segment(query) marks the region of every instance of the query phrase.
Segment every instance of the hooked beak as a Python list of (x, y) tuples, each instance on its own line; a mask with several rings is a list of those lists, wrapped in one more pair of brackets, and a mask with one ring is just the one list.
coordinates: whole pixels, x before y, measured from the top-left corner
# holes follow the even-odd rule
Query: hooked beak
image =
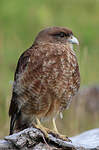
[(72, 36), (68, 39), (68, 42), (72, 44), (76, 44), (79, 45), (79, 42), (76, 37)]

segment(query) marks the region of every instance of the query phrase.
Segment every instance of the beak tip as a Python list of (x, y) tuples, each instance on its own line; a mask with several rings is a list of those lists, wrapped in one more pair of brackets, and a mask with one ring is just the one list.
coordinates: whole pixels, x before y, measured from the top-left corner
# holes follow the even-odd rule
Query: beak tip
[(73, 36), (72, 39), (69, 40), (70, 43), (79, 45), (79, 42), (77, 38)]
[(76, 44), (79, 46), (80, 45), (79, 40)]

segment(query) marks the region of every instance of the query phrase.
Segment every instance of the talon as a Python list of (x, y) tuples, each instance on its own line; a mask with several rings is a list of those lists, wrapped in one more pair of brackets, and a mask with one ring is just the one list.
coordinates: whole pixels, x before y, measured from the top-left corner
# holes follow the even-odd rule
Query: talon
[(59, 133), (58, 137), (63, 140), (68, 142), (72, 142), (71, 143), (73, 142), (66, 136), (64, 135), (60, 135)]
[(51, 134), (57, 138), (58, 138), (64, 141), (71, 142), (72, 142), (69, 138), (64, 135), (62, 135), (58, 132), (55, 122), (54, 118), (53, 121), (54, 131), (47, 128), (42, 125), (38, 118), (36, 118), (37, 123), (38, 124), (34, 126), (42, 131), (40, 132), (44, 132), (43, 133), (47, 139), (49, 135), (47, 134)]
[(58, 131), (57, 126), (56, 128), (55, 118), (53, 118), (53, 122), (54, 132), (51, 133), (55, 135), (54, 136), (61, 139), (65, 141), (72, 142), (67, 136), (63, 135), (61, 135)]
[(63, 135), (59, 134), (61, 133), (52, 132), (54, 131), (50, 132), (51, 134), (57, 138), (58, 138), (64, 141), (71, 142), (72, 144), (72, 142), (67, 136)]
[(49, 134), (50, 130), (42, 125), (38, 118), (36, 118), (37, 124), (34, 126), (42, 131), (40, 132), (43, 132), (46, 138), (48, 137), (48, 132)]

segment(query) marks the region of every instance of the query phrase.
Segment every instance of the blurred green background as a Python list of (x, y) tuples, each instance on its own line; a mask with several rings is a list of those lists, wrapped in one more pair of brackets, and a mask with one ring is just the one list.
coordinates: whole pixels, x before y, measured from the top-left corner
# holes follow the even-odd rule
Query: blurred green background
[[(78, 58), (80, 67), (81, 79), (81, 87), (85, 85), (90, 85), (94, 84), (99, 83), (99, 25), (99, 0), (8, 0), (0, 0), (0, 138), (8, 134), (9, 127), (9, 123), (8, 110), (10, 102), (12, 87), (12, 83), (15, 69), (18, 59), (22, 52), (31, 46), (36, 35), (42, 28), (49, 26), (66, 26), (72, 29), (73, 33), (79, 39), (80, 43), (80, 52), (77, 51)], [(62, 122), (61, 128), (67, 128), (67, 132), (69, 136), (76, 134), (83, 130), (87, 129), (85, 125), (81, 131), (79, 126), (74, 126), (74, 118), (72, 117), (69, 118), (70, 113), (65, 111), (63, 122), (66, 122), (64, 127)], [(68, 122), (71, 118), (71, 122), (68, 126)], [(71, 131), (69, 132), (68, 130), (71, 126)], [(68, 118), (68, 121), (65, 121), (66, 117)], [(92, 127), (96, 127), (93, 123)], [(80, 124), (77, 121), (76, 124)], [(90, 123), (89, 126), (90, 129)], [(58, 125), (58, 120), (57, 123)]]

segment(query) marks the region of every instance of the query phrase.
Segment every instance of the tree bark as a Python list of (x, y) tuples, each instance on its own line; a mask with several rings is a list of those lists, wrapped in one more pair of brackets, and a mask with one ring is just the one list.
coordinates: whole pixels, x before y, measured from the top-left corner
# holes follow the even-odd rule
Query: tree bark
[(18, 150), (16, 149), (27, 150), (74, 150), (91, 150), (96, 149), (94, 150), (99, 150), (99, 128), (97, 129), (90, 130), (83, 133), (77, 136), (69, 138), (73, 141), (71, 142), (67, 142), (60, 139), (53, 134), (48, 134), (48, 137), (45, 137), (43, 132), (40, 130), (36, 128), (32, 128), (32, 127), (24, 130), (15, 134), (8, 136), (5, 137), (4, 140), (0, 140), (0, 150), (2, 149), (6, 150), (13, 149)]

